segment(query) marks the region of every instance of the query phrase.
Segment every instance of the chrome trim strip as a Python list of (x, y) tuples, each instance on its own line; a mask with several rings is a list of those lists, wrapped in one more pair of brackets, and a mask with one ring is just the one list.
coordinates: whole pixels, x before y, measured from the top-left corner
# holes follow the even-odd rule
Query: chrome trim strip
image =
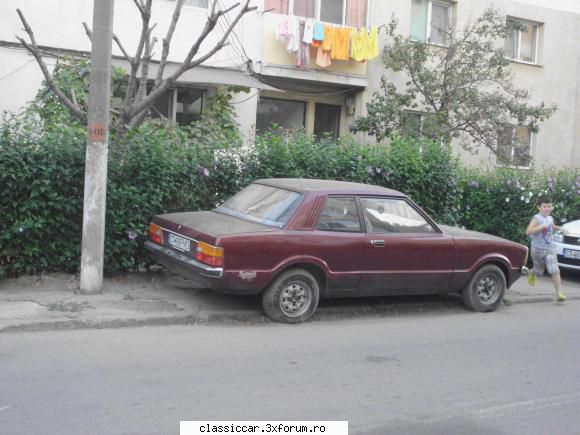
[(210, 278), (221, 278), (223, 275), (223, 268), (213, 267), (204, 264), (193, 259), (150, 241), (145, 241), (144, 247), (153, 253), (162, 254), (167, 256), (183, 265), (192, 267), (201, 275)]

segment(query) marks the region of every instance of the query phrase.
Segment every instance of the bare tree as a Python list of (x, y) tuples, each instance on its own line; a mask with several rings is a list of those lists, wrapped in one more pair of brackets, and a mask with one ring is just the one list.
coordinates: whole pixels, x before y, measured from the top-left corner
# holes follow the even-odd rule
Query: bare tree
[[(153, 49), (158, 40), (152, 34), (156, 24), (151, 24), (151, 12), (153, 0), (133, 0), (141, 19), (141, 28), (140, 37), (135, 54), (131, 56), (116, 35), (112, 37), (129, 66), (125, 97), (120, 113), (119, 122), (116, 128), (117, 133), (121, 134), (141, 124), (146, 117), (149, 109), (158, 98), (174, 85), (181, 75), (205, 62), (228, 44), (227, 40), (240, 20), (246, 13), (256, 10), (256, 6), (249, 6), (250, 0), (245, 0), (243, 4), (237, 3), (225, 9), (218, 9), (218, 0), (213, 1), (206, 23), (197, 39), (192, 44), (186, 56), (172, 74), (164, 78), (171, 42), (177, 24), (179, 20), (184, 0), (177, 0), (170, 24), (166, 34), (162, 41), (162, 50), (156, 75), (152, 82), (148, 76), (154, 53)], [(22, 45), (30, 52), (37, 62), (45, 78), (48, 87), (58, 98), (81, 122), (86, 123), (87, 117), (83, 108), (78, 105), (73, 96), (69, 97), (54, 81), (43, 58), (43, 53), (37, 44), (33, 31), (21, 10), (17, 9), (18, 14), (30, 41), (16, 35)], [(201, 45), (214, 30), (220, 19), (235, 9), (239, 9), (232, 21), (226, 20), (225, 29), (221, 38), (204, 54), (199, 53)], [(87, 24), (83, 23), (87, 37), (92, 38), (92, 32)]]

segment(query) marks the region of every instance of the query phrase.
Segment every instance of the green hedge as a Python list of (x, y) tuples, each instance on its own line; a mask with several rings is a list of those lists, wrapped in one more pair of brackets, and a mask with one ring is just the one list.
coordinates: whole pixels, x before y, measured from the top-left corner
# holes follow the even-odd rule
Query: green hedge
[[(151, 261), (143, 247), (150, 218), (155, 214), (176, 211), (210, 209), (255, 179), (271, 177), (301, 177), (338, 179), (385, 186), (406, 192), (439, 222), (460, 225), (524, 242), (523, 229), (534, 212), (533, 202), (539, 193), (552, 189), (555, 197), (557, 218), (580, 218), (579, 179), (573, 171), (563, 171), (550, 175), (554, 180), (548, 184), (548, 177), (533, 172), (501, 171), (486, 173), (462, 168), (448, 149), (437, 144), (395, 139), (390, 147), (360, 145), (347, 138), (336, 142), (325, 140), (318, 142), (303, 133), (287, 138), (271, 134), (260, 137), (250, 147), (230, 146), (228, 137), (211, 144), (182, 128), (166, 129), (151, 121), (130, 134), (122, 142), (109, 146), (105, 255), (105, 271), (110, 272), (133, 270)], [(47, 130), (31, 121), (13, 118), (3, 120), (0, 129), (0, 212), (4, 229), (0, 234), (0, 276), (57, 271), (77, 272), (80, 262), (85, 146), (86, 137), (83, 129), (75, 127)]]

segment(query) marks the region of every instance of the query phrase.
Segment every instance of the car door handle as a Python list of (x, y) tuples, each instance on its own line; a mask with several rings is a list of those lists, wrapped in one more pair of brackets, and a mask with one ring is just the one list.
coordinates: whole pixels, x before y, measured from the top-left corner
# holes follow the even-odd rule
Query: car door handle
[(385, 241), (383, 240), (371, 240), (371, 245), (373, 245), (375, 247), (384, 247), (385, 245)]

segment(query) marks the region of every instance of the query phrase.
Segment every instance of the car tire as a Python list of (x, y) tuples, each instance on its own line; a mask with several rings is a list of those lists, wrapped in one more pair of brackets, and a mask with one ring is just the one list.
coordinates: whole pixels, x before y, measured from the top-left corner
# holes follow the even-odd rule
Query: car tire
[(319, 300), (319, 284), (315, 277), (307, 271), (302, 269), (291, 269), (284, 272), (273, 281), (262, 294), (262, 305), (265, 313), (268, 318), (276, 322), (293, 324), (305, 322), (313, 315), (317, 308)]
[(478, 312), (490, 312), (494, 311), (500, 306), (506, 290), (506, 279), (500, 268), (494, 265), (486, 265), (477, 270), (462, 293), (463, 302), (468, 309)]

